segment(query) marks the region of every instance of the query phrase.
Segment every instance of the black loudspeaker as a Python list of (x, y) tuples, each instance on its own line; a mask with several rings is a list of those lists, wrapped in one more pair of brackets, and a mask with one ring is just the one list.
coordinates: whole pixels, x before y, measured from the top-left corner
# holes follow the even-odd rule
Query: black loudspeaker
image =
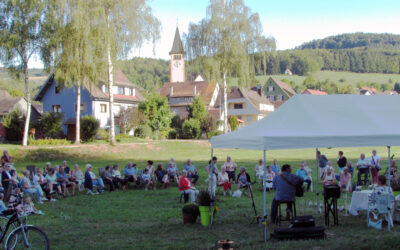
[(276, 228), (272, 234), (270, 235), (272, 239), (282, 240), (297, 239), (325, 239), (325, 228), (323, 227), (308, 227), (304, 228)]
[(325, 199), (334, 198), (339, 199), (340, 197), (340, 187), (337, 185), (325, 185), (324, 188), (324, 197)]
[(311, 227), (315, 227), (315, 221), (313, 217), (314, 216), (296, 216), (298, 217), (293, 217), (291, 221), (292, 227), (293, 228), (300, 228)]

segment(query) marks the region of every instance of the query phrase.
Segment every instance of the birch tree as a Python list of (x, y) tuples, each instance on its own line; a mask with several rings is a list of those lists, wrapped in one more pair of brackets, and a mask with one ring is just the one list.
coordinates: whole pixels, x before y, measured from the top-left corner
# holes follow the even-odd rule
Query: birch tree
[[(247, 85), (251, 80), (252, 71), (254, 67), (251, 63), (249, 52), (254, 50), (254, 42), (256, 37), (260, 36), (262, 29), (258, 14), (253, 12), (244, 4), (243, 0), (210, 0), (210, 4), (207, 8), (206, 17), (197, 24), (191, 24), (189, 30), (189, 34), (186, 35), (186, 47), (190, 49), (191, 60), (195, 58), (201, 60), (202, 68), (210, 78), (217, 81), (222, 78), (223, 82), (224, 96), (224, 132), (228, 132), (227, 105), (227, 87), (226, 82), (228, 77), (233, 76), (239, 77), (239, 85)], [(191, 32), (197, 32), (192, 35)]]
[(147, 0), (101, 0), (99, 6), (104, 10), (99, 16), (99, 22), (103, 22), (105, 29), (103, 33), (104, 39), (106, 46), (105, 51), (107, 60), (108, 90), (109, 97), (110, 133), (110, 144), (115, 145), (115, 125), (113, 109), (114, 97), (113, 89), (114, 83), (114, 66), (117, 59), (121, 59), (127, 57), (133, 48), (139, 48), (146, 41), (152, 41), (154, 45), (159, 36), (160, 21), (153, 16), (151, 8), (147, 4)]
[(46, 20), (46, 5), (47, 1), (39, 0), (5, 0), (0, 2), (0, 58), (4, 66), (8, 69), (9, 73), (17, 78), (23, 78), (25, 83), (25, 98), (27, 102), (26, 115), (23, 136), (22, 145), (27, 147), (30, 120), (31, 116), (31, 97), (29, 85), (29, 80), (28, 63), (32, 56), (40, 52), (41, 48), (46, 41), (42, 32), (42, 28)]

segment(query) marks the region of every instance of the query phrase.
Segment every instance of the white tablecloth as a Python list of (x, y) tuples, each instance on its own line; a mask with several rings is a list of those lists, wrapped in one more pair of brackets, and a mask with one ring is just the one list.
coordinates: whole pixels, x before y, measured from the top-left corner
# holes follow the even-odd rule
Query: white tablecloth
[(356, 191), (352, 193), (352, 198), (349, 211), (352, 215), (358, 215), (358, 211), (363, 210), (368, 210), (368, 199), (369, 195), (374, 191), (371, 190), (365, 190), (361, 191)]

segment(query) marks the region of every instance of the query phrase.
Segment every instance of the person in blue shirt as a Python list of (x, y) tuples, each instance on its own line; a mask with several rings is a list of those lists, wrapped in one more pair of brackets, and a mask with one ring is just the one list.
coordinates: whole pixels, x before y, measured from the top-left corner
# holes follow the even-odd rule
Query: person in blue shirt
[(124, 170), (125, 182), (128, 183), (129, 181), (132, 182), (136, 183), (137, 181), (137, 175), (138, 171), (136, 165), (137, 164), (132, 164), (132, 162), (128, 162), (128, 163)]
[(188, 171), (187, 172), (187, 177), (190, 178), (194, 178), (194, 181), (192, 183), (195, 185), (197, 182), (199, 178), (199, 175), (198, 175), (196, 166), (192, 164), (192, 163), (191, 159), (188, 159), (186, 164), (184, 166), (184, 170)]
[(308, 183), (307, 184), (307, 191), (309, 191), (311, 183), (311, 180), (309, 178), (305, 169), (305, 164), (306, 163), (302, 162), (299, 169), (297, 170), (296, 175), (302, 178), (303, 178), (304, 182)]
[(319, 151), (317, 151), (318, 165), (319, 163), (320, 173), (320, 177), (322, 177), (324, 172), (325, 167), (327, 166), (328, 160), (326, 156), (321, 154), (321, 152)]
[[(273, 179), (273, 188), (276, 189), (276, 194), (272, 202), (271, 209), (271, 222), (276, 224), (278, 206), (280, 202), (295, 202), (296, 198), (295, 193), (296, 195), (296, 186), (303, 183), (303, 178), (300, 177), (291, 173), (291, 166), (287, 164), (284, 164), (281, 169), (281, 174), (277, 176)], [(288, 204), (286, 211), (287, 215), (292, 212), (292, 206)]]
[(281, 170), (279, 164), (278, 166), (277, 161), (275, 158), (273, 161), (273, 165), (272, 163), (271, 167), (272, 173), (273, 171), (276, 175), (280, 174)]

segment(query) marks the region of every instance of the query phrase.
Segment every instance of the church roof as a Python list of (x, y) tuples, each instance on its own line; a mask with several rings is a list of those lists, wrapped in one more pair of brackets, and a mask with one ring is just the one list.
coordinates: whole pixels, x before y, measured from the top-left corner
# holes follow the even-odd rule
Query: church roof
[(172, 48), (170, 52), (169, 51), (170, 56), (172, 54), (185, 54), (185, 52), (182, 43), (178, 27), (177, 26), (174, 39)]

